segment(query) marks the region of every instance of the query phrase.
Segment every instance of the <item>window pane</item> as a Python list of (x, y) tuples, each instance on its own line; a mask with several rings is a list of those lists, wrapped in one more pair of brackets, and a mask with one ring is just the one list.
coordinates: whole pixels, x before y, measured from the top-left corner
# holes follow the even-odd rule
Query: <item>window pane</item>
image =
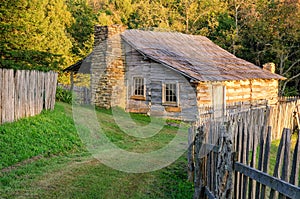
[(165, 95), (166, 102), (175, 102), (177, 101), (176, 94), (176, 84), (166, 84)]
[(134, 78), (134, 87), (133, 85), (134, 91), (134, 95), (137, 95), (144, 96), (144, 79), (142, 78)]

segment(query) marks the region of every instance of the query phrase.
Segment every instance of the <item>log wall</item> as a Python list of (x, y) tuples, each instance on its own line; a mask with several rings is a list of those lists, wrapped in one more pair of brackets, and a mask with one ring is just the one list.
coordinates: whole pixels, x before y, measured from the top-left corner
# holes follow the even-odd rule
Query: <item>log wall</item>
[(261, 80), (252, 80), (251, 88), (252, 90), (251, 96), (251, 100), (257, 100), (264, 99), (268, 100), (269, 104), (274, 104), (277, 102), (278, 96), (278, 80), (273, 80), (275, 79), (269, 80), (265, 80), (259, 79)]
[(226, 100), (229, 104), (230, 103), (241, 101), (251, 101), (252, 99), (252, 93), (251, 84), (252, 80), (243, 80), (239, 81), (232, 81), (224, 82), (224, 84), (226, 87)]
[[(265, 99), (269, 101), (269, 104), (274, 104), (277, 102), (278, 94), (278, 80), (266, 80), (260, 79), (256, 80), (250, 80), (230, 81), (220, 82), (226, 89), (226, 103), (243, 102), (250, 102)], [(197, 86), (197, 96), (198, 106), (208, 105), (212, 104), (212, 99), (213, 85), (219, 82), (200, 82)]]
[[(146, 58), (143, 56), (129, 45), (125, 43), (126, 55), (126, 72), (127, 102), (126, 109), (128, 112), (145, 113), (155, 116), (177, 119), (189, 120), (196, 120), (198, 113), (195, 88), (194, 88), (185, 77), (161, 64)], [(172, 105), (164, 104), (162, 100), (163, 86), (164, 83), (176, 83), (178, 87), (177, 105)], [(133, 81), (133, 77), (140, 77), (144, 78), (146, 89), (146, 94), (145, 99), (136, 99), (132, 97)]]

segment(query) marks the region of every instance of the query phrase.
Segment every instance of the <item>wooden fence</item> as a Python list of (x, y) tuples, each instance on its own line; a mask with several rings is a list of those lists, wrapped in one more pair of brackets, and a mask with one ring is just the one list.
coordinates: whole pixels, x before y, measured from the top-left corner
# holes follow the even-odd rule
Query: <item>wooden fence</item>
[(222, 108), (222, 110), (215, 110), (213, 106), (204, 106), (199, 108), (199, 112), (200, 116), (197, 125), (199, 125), (204, 122), (214, 119), (219, 119), (214, 116), (217, 115), (221, 115), (222, 119), (229, 120), (232, 115), (235, 115), (240, 113), (249, 111), (254, 109), (258, 109), (268, 107), (270, 108), (270, 112), (268, 121), (267, 125), (272, 127), (273, 131), (272, 136), (272, 140), (276, 139), (280, 139), (283, 128), (295, 129), (296, 123), (296, 117), (297, 107), (300, 107), (300, 97), (279, 97), (276, 104), (269, 105), (267, 100), (260, 100), (249, 102), (239, 102), (230, 104), (226, 104), (226, 107)]
[(297, 108), (300, 107), (300, 98), (298, 97), (281, 97), (276, 105), (270, 106), (270, 118), (267, 125), (271, 126), (273, 130), (272, 135), (272, 139), (279, 139), (281, 138), (281, 134), (284, 128), (288, 128), (293, 130), (297, 124), (296, 123), (296, 118)]
[[(265, 136), (261, 134), (260, 141), (257, 146), (254, 145), (249, 151), (245, 150), (243, 156), (246, 156), (246, 160), (241, 159), (236, 161), (234, 164), (235, 175), (235, 179), (240, 179), (235, 184), (234, 194), (235, 198), (257, 198), (268, 198), (272, 199), (279, 198), (293, 198), (295, 199), (300, 198), (300, 187), (297, 187), (298, 183), (300, 158), (299, 154), (300, 150), (300, 145), (299, 133), (296, 143), (296, 145), (293, 151), (293, 158), (290, 152), (291, 146), (291, 133), (290, 129), (284, 129), (280, 143), (278, 148), (275, 166), (273, 172), (271, 172), (273, 176), (269, 175), (270, 169), (269, 170), (270, 160), (271, 137), (272, 129), (273, 128), (269, 127)], [(258, 163), (256, 158), (258, 155)]]
[[(272, 107), (263, 107), (236, 112), (222, 120), (207, 120), (199, 126), (194, 126), (189, 129), (189, 140), (188, 161), (189, 179), (193, 181), (195, 189), (194, 198), (250, 198), (277, 198), (276, 194), (281, 198), (300, 198), (300, 188), (296, 186), (299, 184), (300, 145), (299, 130), (295, 148), (292, 154), (290, 153), (291, 145), (291, 130), (284, 128), (278, 148), (277, 156), (273, 173), (269, 169), (271, 140), (273, 131), (272, 127), (268, 126), (272, 112)], [(294, 113), (299, 127), (300, 107), (298, 106), (298, 112)], [(273, 176), (269, 175), (270, 171)]]
[(75, 86), (73, 87), (73, 91), (75, 94), (75, 102), (79, 104), (90, 104), (91, 102), (91, 93), (89, 88), (85, 87), (79, 87)]
[(0, 69), (0, 89), (1, 87), (0, 96), (0, 124), (7, 122), (11, 122), (19, 119), (23, 117), (33, 116), (38, 114), (44, 109), (53, 109), (55, 104), (55, 94), (56, 90), (57, 74), (53, 72), (48, 72), (46, 73), (38, 71), (33, 71), (19, 70), (15, 71), (10, 69)]

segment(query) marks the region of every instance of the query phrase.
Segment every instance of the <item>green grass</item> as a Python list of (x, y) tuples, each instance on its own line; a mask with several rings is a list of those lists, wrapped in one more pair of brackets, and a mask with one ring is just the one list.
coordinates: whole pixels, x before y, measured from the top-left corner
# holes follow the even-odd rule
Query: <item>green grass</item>
[[(270, 152), (270, 156), (268, 170), (268, 174), (272, 176), (273, 176), (275, 167), (278, 150), (279, 145), (280, 143), (280, 139), (276, 139), (278, 140), (273, 140), (271, 143)], [(291, 138), (290, 157), (290, 170), (292, 166), (293, 156), (293, 155), (297, 140), (298, 136), (296, 133), (294, 133)], [(256, 160), (256, 167), (254, 168), (258, 168), (259, 156), (260, 150), (260, 146), (257, 147)], [(299, 180), (298, 184), (300, 184), (300, 174), (299, 172), (298, 182)], [(249, 157), (252, 157), (252, 151), (249, 152)], [(282, 166), (282, 161), (281, 163), (281, 167), (279, 168), (279, 172), (281, 172)], [(251, 161), (250, 159), (249, 162)]]
[[(127, 198), (192, 198), (192, 184), (187, 181), (187, 176), (185, 155), (169, 166), (163, 169), (152, 172), (137, 174), (125, 173), (106, 166), (94, 158), (87, 152), (76, 131), (72, 118), (72, 106), (62, 103), (57, 103), (54, 111), (45, 111), (41, 115), (21, 120), (13, 123), (0, 126), (0, 152), (2, 172), (0, 174), (0, 197), (7, 198)], [(141, 152), (145, 152), (163, 147), (167, 143), (175, 136), (178, 128), (166, 125), (159, 133), (152, 137), (146, 139), (130, 136), (120, 130), (118, 126), (114, 121), (111, 110), (99, 109), (96, 113), (101, 126), (110, 140), (120, 147), (130, 151)], [(136, 124), (143, 126), (150, 122), (150, 118), (144, 115), (132, 114), (131, 116)], [(41, 157), (29, 163), (16, 164), (16, 163), (36, 156)], [(18, 166), (10, 169), (3, 169), (11, 165)]]
[(1, 148), (0, 157), (0, 169), (32, 157), (39, 155), (45, 156), (63, 154), (71, 152), (77, 152), (83, 150), (83, 145), (76, 132), (72, 119), (65, 114), (63, 105), (57, 105), (54, 111), (45, 111), (38, 116), (22, 119), (17, 122), (0, 125), (0, 150)]
[[(106, 110), (98, 109), (98, 113), (97, 116), (101, 126), (107, 137), (109, 137), (110, 141), (117, 145), (119, 147), (128, 151), (137, 152), (141, 153), (150, 151), (157, 150), (163, 147), (171, 141), (177, 133), (178, 127), (164, 125), (162, 129), (158, 133), (153, 136), (149, 138), (140, 138), (129, 135), (123, 132), (120, 128), (115, 122), (113, 117), (111, 113)], [(132, 118), (136, 125), (142, 127), (150, 123), (150, 119), (148, 116), (139, 114), (130, 114), (131, 118)], [(157, 119), (159, 120), (152, 122), (155, 124), (151, 127), (159, 129), (160, 126), (163, 125), (161, 119)], [(120, 114), (127, 114), (118, 110), (117, 114), (121, 117)], [(151, 131), (154, 130), (150, 128), (147, 130)], [(187, 127), (185, 130), (187, 131)], [(151, 118), (154, 119), (156, 118)]]
[[(276, 162), (277, 155), (279, 143), (280, 143), (280, 139), (272, 141), (271, 146), (270, 152), (269, 169), (269, 174), (272, 175), (273, 175)], [(290, 170), (292, 166), (293, 156), (294, 151), (297, 140), (298, 135), (295, 133), (293, 133), (291, 139), (290, 156)], [(300, 185), (300, 174), (299, 172), (299, 176), (298, 180)]]
[(180, 158), (177, 162), (164, 169), (155, 172), (136, 174), (130, 174), (112, 169), (98, 162), (98, 160), (92, 158), (87, 154), (75, 154), (67, 156), (60, 156), (38, 160), (30, 164), (21, 167), (8, 173), (3, 174), (1, 182), (0, 196), (7, 198), (16, 198), (21, 196), (31, 198), (167, 198), (192, 198), (192, 193), (193, 189), (191, 184), (186, 181), (185, 168), (185, 163), (184, 158)]
[[(269, 162), (268, 173), (271, 175), (273, 175), (274, 170), (276, 162), (277, 155), (278, 149), (280, 143), (280, 139), (276, 139), (278, 140), (274, 140), (271, 142), (270, 153), (270, 158)], [(291, 138), (291, 147), (290, 149), (291, 153), (290, 157), (290, 161), (292, 161), (293, 155), (293, 154), (295, 147), (298, 135), (297, 134), (293, 134)], [(258, 145), (257, 158), (257, 163), (258, 165), (259, 151), (260, 153), (260, 148)], [(300, 179), (300, 176), (299, 177)]]

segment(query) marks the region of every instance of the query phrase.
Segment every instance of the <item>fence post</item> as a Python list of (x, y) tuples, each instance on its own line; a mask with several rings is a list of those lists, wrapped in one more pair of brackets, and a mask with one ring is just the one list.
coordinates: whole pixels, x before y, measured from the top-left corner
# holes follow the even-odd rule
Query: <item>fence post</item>
[(290, 179), (290, 183), (296, 185), (297, 187), (298, 183), (298, 179), (297, 181), (299, 175), (300, 159), (300, 131), (298, 128), (298, 136), (296, 144), (294, 151), (293, 158), (291, 174)]
[(70, 91), (73, 91), (74, 85), (74, 74), (73, 70), (70, 74)]
[[(291, 131), (290, 129), (286, 129), (286, 137), (284, 147), (284, 151), (283, 162), (281, 174), (281, 180), (288, 182), (289, 169), (290, 165), (290, 154), (291, 136)], [(283, 194), (279, 194), (279, 199), (284, 199), (286, 198)]]
[(191, 182), (195, 181), (194, 180), (194, 145), (195, 129), (195, 125), (191, 125), (191, 126), (188, 130), (188, 152), (187, 156), (188, 162), (188, 180)]
[(198, 132), (195, 136), (194, 155), (195, 163), (195, 167), (194, 171), (195, 175), (194, 184), (194, 194), (193, 198), (195, 199), (204, 198), (204, 184), (203, 177), (204, 173), (202, 173), (202, 170), (204, 163), (203, 159), (200, 157), (201, 153), (201, 148), (204, 140), (205, 134), (204, 130), (204, 126), (200, 126), (197, 130)]
[(221, 133), (219, 149), (218, 155), (217, 168), (216, 174), (217, 178), (216, 198), (224, 199), (231, 198), (232, 198), (233, 176), (233, 169), (232, 148), (233, 142), (232, 138), (232, 134), (228, 127), (222, 124), (221, 129)]

